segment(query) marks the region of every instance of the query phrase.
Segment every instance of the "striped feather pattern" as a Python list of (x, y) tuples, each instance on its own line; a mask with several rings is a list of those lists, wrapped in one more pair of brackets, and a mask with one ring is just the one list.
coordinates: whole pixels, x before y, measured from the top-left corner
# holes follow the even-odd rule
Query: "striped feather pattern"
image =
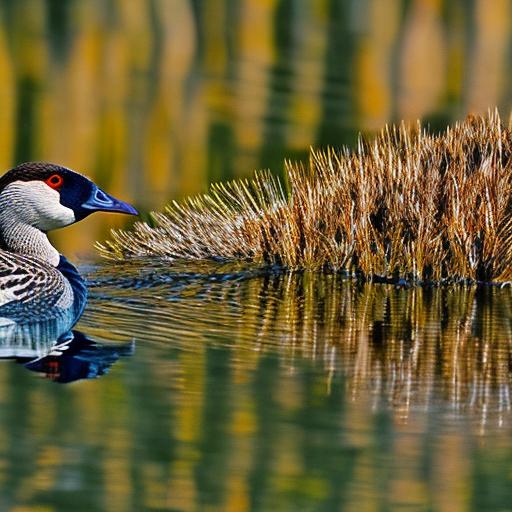
[(68, 308), (72, 305), (73, 294), (70, 284), (58, 270), (49, 264), (34, 258), (0, 250), (0, 315), (7, 312), (10, 303), (38, 305), (46, 308), (57, 307)]

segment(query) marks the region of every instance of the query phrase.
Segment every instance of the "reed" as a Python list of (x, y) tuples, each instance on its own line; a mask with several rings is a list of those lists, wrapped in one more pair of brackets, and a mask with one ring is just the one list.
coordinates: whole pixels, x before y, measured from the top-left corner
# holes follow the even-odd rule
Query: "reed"
[(439, 134), (431, 134), (419, 124), (387, 127), (371, 142), (360, 137), (356, 151), (342, 150), (311, 151), (309, 164), (286, 162), (285, 169), (287, 191), (280, 180), (267, 172), (258, 172), (253, 179), (214, 184), (209, 193), (170, 204), (162, 213), (152, 213), (152, 226), (138, 222), (131, 231), (114, 231), (111, 239), (97, 246), (106, 258), (121, 260), (132, 257), (155, 257), (197, 259), (220, 258), (252, 261), (259, 264), (278, 265), (288, 270), (327, 270), (364, 278), (418, 283), (454, 281), (477, 282), (502, 282), (512, 280), (512, 129), (503, 124), (496, 110), (485, 116), (472, 116)]

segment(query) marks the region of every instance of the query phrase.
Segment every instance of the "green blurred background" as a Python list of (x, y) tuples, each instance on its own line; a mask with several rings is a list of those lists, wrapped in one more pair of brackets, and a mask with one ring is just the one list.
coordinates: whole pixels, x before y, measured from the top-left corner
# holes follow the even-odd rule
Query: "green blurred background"
[[(54, 161), (88, 174), (108, 190), (134, 202), (143, 211), (160, 208), (170, 199), (205, 191), (209, 182), (250, 175), (254, 169), (269, 168), (280, 174), (284, 158), (306, 158), (309, 146), (354, 144), (358, 132), (373, 133), (389, 121), (423, 119), (437, 130), (471, 112), (483, 112), (496, 106), (508, 118), (512, 97), (510, 66), (512, 11), (511, 0), (294, 0), (194, 1), (178, 0), (2, 0), (0, 10), (0, 168), (7, 169), (15, 163), (32, 159)], [(68, 254), (90, 253), (93, 240), (106, 236), (107, 228), (125, 220), (99, 215), (56, 236), (59, 247)]]

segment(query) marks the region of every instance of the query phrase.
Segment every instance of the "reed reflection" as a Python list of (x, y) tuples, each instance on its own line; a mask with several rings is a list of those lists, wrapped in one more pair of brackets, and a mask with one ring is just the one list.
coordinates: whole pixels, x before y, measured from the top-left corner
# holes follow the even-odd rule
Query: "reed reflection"
[[(104, 300), (108, 291), (96, 280), (93, 296), (94, 319), (85, 317), (85, 325), (90, 329), (95, 318), (119, 335), (135, 334), (142, 340), (165, 343), (188, 350), (200, 350), (205, 341), (230, 347), (241, 370), (253, 368), (264, 352), (277, 353), (284, 368), (293, 372), (299, 360), (310, 360), (323, 367), (325, 374), (325, 393), (329, 393), (330, 383), (336, 373), (344, 376), (347, 399), (367, 401), (373, 407), (390, 408), (399, 419), (407, 419), (413, 410), (440, 408), (485, 422), (489, 419), (496, 423), (510, 422), (511, 388), (512, 295), (510, 289), (464, 287), (442, 288), (396, 288), (388, 285), (356, 284), (335, 275), (320, 275), (311, 273), (254, 275), (239, 269), (234, 271), (219, 267), (202, 268), (195, 274), (189, 265), (188, 272), (157, 269), (122, 270), (122, 274), (137, 273), (137, 298), (119, 290), (111, 302)], [(130, 278), (126, 276), (124, 286), (129, 286)]]

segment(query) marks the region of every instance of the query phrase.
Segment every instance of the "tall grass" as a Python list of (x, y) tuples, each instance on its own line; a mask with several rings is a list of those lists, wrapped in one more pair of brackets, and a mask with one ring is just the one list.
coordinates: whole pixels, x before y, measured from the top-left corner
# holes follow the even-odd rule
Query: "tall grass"
[(287, 193), (279, 179), (266, 172), (258, 172), (253, 179), (211, 185), (210, 193), (170, 204), (162, 213), (152, 213), (153, 225), (138, 222), (132, 231), (114, 231), (110, 240), (98, 245), (100, 252), (108, 258), (155, 257), (202, 259), (215, 257), (248, 260), (261, 264), (278, 265), (289, 270), (318, 270), (339, 271), (369, 279), (406, 280), (411, 282), (470, 281), (506, 281), (512, 279), (512, 130), (504, 125), (496, 111), (482, 117), (472, 116), (439, 134), (431, 134), (419, 125), (386, 127), (372, 142), (360, 138), (355, 152), (348, 149), (311, 152), (309, 164), (286, 162)]

